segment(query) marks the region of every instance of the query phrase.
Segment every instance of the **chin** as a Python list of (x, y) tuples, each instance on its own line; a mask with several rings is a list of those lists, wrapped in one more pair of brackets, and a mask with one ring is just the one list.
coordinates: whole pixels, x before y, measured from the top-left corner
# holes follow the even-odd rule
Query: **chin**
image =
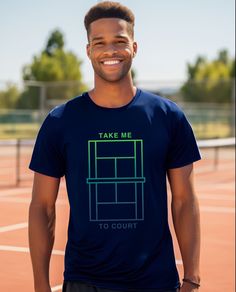
[(110, 74), (110, 76), (106, 75), (102, 75), (98, 76), (104, 81), (109, 82), (120, 82), (126, 79), (127, 79), (128, 75), (127, 73), (126, 75), (122, 75), (121, 77), (120, 75), (116, 76), (118, 75), (114, 76), (115, 75), (111, 76)]

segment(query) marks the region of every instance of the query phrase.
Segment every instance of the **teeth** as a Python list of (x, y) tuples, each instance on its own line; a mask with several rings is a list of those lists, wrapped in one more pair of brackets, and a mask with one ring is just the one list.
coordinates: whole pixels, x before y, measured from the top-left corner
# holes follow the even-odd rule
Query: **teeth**
[(106, 65), (113, 65), (118, 64), (121, 62), (118, 60), (112, 60), (110, 61), (105, 61), (103, 62), (105, 66)]

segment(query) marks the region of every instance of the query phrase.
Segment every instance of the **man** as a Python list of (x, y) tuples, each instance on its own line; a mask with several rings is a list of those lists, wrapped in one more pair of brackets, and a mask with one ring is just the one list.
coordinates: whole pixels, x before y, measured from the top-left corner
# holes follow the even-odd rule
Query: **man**
[[(85, 25), (88, 37), (87, 53), (94, 70), (94, 87), (91, 91), (73, 99), (51, 111), (44, 122), (38, 135), (30, 166), (35, 172), (32, 200), (29, 215), (29, 239), (34, 275), (35, 292), (50, 292), (49, 263), (54, 237), (55, 215), (55, 205), (61, 176), (65, 175), (70, 206), (70, 215), (66, 253), (63, 292), (109, 292), (113, 291), (154, 292), (180, 291), (185, 292), (194, 292), (200, 287), (199, 262), (200, 236), (198, 203), (194, 193), (193, 182), (193, 162), (199, 160), (200, 156), (192, 130), (183, 113), (174, 103), (166, 99), (138, 89), (133, 86), (131, 75), (131, 63), (137, 51), (137, 44), (134, 40), (134, 15), (129, 9), (115, 2), (100, 2), (89, 10), (85, 18)], [(175, 262), (171, 237), (168, 225), (167, 206), (166, 175), (168, 175), (172, 194), (172, 216), (183, 260), (185, 278), (181, 289)]]

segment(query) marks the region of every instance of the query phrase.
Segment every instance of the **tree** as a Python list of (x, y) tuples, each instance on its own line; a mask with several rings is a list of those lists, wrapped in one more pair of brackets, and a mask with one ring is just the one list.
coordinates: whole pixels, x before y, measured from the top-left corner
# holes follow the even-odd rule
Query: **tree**
[(227, 50), (221, 50), (219, 53), (218, 57), (218, 61), (219, 61), (224, 64), (227, 65), (230, 61), (229, 55)]
[(187, 64), (188, 79), (181, 89), (182, 96), (185, 101), (202, 102), (213, 102), (226, 103), (231, 101), (232, 87), (232, 79), (235, 78), (235, 60), (230, 59), (229, 55), (226, 49), (219, 52), (217, 59), (209, 61), (205, 58), (201, 56), (197, 58), (194, 64)]
[(46, 52), (48, 56), (52, 56), (57, 49), (61, 49), (61, 51), (64, 47), (64, 41), (63, 34), (58, 30), (54, 30), (56, 31), (53, 31), (47, 42), (46, 49), (45, 47), (45, 52)]
[(6, 88), (4, 90), (0, 91), (0, 108), (5, 109), (13, 109), (15, 108), (20, 97), (20, 92), (16, 85), (12, 83), (8, 83), (6, 86)]
[(27, 66), (23, 69), (23, 79), (26, 80), (49, 81), (80, 81), (82, 78), (81, 72), (80, 70), (81, 62), (76, 56), (76, 55), (71, 52), (66, 52), (61, 49), (56, 49), (52, 55), (48, 55), (45, 51), (39, 56), (35, 56), (31, 65)]
[[(32, 63), (23, 67), (23, 80), (28, 81), (38, 81), (45, 82), (47, 99), (65, 99), (77, 95), (86, 90), (86, 87), (82, 80), (81, 66), (82, 62), (73, 52), (67, 51), (64, 48), (64, 39), (63, 34), (58, 30), (56, 30), (51, 33), (44, 49), (39, 55), (34, 56)], [(35, 88), (28, 88), (27, 92), (24, 92), (21, 103), (23, 107), (28, 98), (34, 99), (32, 106), (36, 108), (39, 104), (35, 98)], [(65, 81), (69, 81), (70, 84), (66, 85)], [(57, 84), (51, 82), (62, 82)], [(71, 85), (71, 81), (73, 81), (73, 85)]]

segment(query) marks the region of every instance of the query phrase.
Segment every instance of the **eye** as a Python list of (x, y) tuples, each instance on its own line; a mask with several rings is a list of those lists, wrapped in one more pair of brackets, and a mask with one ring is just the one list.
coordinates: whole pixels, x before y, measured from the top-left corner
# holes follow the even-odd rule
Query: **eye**
[(103, 44), (103, 42), (98, 42), (94, 43), (94, 46), (102, 46)]
[(126, 41), (122, 40), (118, 40), (117, 43), (120, 44), (126, 44)]

